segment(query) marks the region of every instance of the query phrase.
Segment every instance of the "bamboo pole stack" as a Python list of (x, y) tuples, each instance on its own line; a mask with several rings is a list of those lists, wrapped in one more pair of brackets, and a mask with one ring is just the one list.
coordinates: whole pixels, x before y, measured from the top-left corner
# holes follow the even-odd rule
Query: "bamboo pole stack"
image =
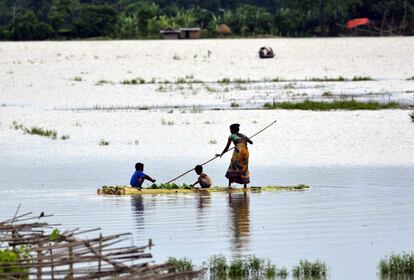
[(189, 271), (174, 273), (168, 272), (169, 266), (165, 264), (155, 264), (151, 261), (152, 255), (146, 252), (149, 245), (139, 247), (135, 246), (124, 246), (125, 240), (131, 237), (131, 233), (124, 233), (105, 236), (101, 234), (94, 238), (87, 239), (80, 237), (86, 233), (99, 231), (99, 228), (85, 230), (75, 229), (56, 234), (50, 234), (55, 225), (39, 221), (49, 216), (35, 216), (30, 212), (18, 216), (18, 210), (12, 219), (0, 222), (0, 254), (7, 252), (18, 257), (14, 259), (0, 260), (0, 279), (80, 279), (84, 280), (95, 279), (192, 279), (200, 275), (200, 271)]

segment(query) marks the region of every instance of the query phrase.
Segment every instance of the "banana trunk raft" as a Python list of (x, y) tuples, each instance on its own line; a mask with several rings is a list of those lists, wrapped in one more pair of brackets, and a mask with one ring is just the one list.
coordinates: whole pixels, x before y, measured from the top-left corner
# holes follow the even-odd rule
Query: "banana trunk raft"
[(162, 185), (155, 185), (155, 184), (147, 188), (135, 188), (128, 186), (103, 186), (97, 190), (97, 194), (116, 195), (131, 195), (154, 194), (165, 194), (188, 193), (218, 192), (232, 192), (230, 193), (239, 192), (250, 192), (273, 191), (297, 191), (306, 190), (310, 188), (309, 186), (304, 184), (289, 186), (265, 186), (261, 187), (233, 188), (221, 187), (199, 188), (195, 188), (189, 185), (178, 185), (174, 184)]

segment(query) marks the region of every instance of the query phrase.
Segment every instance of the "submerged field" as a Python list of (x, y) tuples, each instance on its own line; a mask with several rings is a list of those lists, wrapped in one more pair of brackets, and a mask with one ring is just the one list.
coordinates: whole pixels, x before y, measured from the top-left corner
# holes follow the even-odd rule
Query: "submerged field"
[[(406, 61), (414, 61), (413, 38), (338, 38), (334, 39), (307, 39), (164, 41), (65, 42), (0, 43), (0, 209), (0, 218), (10, 218), (20, 202), (23, 210), (55, 213), (54, 221), (69, 228), (101, 226), (105, 233), (131, 231), (138, 245), (152, 239), (156, 245), (152, 251), (155, 260), (164, 261), (170, 256), (188, 258), (199, 264), (213, 255), (222, 253), (229, 258), (253, 254), (290, 268), (304, 259), (326, 261), (331, 279), (376, 279), (378, 261), (392, 252), (413, 250), (414, 226), (406, 222), (414, 218), (412, 187), (414, 179), (414, 124), (411, 117), (414, 89), (414, 67)], [(239, 122), (243, 133), (250, 136), (275, 120), (276, 124), (254, 138), (250, 150), (251, 184), (256, 186), (308, 184), (312, 189), (302, 192), (231, 194), (163, 195), (124, 197), (96, 196), (96, 189), (103, 185), (127, 185), (136, 161), (145, 162), (145, 171), (162, 184), (222, 151), (227, 140), (229, 124)], [(324, 111), (297, 110), (300, 104), (319, 106), (322, 102), (357, 105), (368, 101), (397, 106), (379, 110), (363, 110), (359, 107)], [(226, 185), (225, 175), (231, 153), (204, 166), (216, 185)], [(259, 60), (256, 53), (262, 45), (270, 45), (276, 53), (276, 59)], [(299, 104), (285, 109), (263, 109), (265, 104)], [(197, 175), (190, 173), (176, 183), (194, 183)]]

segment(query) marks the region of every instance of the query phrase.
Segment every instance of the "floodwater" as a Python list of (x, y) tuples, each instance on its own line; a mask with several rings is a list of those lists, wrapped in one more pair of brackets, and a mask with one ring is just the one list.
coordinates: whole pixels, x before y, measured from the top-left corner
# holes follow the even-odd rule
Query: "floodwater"
[[(151, 249), (155, 261), (162, 262), (169, 256), (186, 257), (199, 264), (212, 255), (222, 253), (230, 258), (253, 254), (290, 269), (302, 259), (321, 260), (328, 264), (331, 279), (378, 279), (377, 266), (381, 258), (393, 252), (411, 251), (414, 247), (413, 201), (414, 163), (414, 126), (406, 110), (311, 112), (307, 111), (257, 110), (263, 103), (278, 100), (357, 98), (383, 101), (394, 100), (413, 106), (414, 81), (406, 80), (414, 75), (413, 53), (414, 38), (363, 38), (167, 41), (61, 42), (0, 43), (0, 220), (11, 218), (20, 203), (23, 211), (54, 213), (49, 222), (61, 223), (63, 228), (79, 228), (101, 227), (104, 234), (124, 232), (133, 232), (132, 242), (137, 245), (146, 244), (149, 238), (157, 245)], [(252, 135), (274, 120), (278, 122), (252, 140), (250, 165), (252, 185), (291, 184), (305, 183), (312, 187), (310, 191), (248, 194), (159, 195), (128, 197), (96, 196), (96, 189), (102, 185), (127, 184), (136, 161), (144, 161), (146, 173), (163, 183), (222, 151), (226, 142), (229, 124), (239, 121), (243, 134)], [(13, 122), (29, 127), (36, 126), (57, 130), (58, 136), (69, 135), (69, 140), (54, 140), (27, 134), (13, 128)], [(224, 177), (230, 154), (208, 164), (204, 169), (218, 186), (227, 184)], [(311, 82), (310, 78), (339, 77), (350, 79), (356, 76), (370, 76), (373, 81)], [(261, 45), (270, 45), (277, 52), (274, 60), (259, 60), (255, 54)], [(155, 83), (123, 86), (120, 82), (138, 77)], [(196, 174), (188, 174), (177, 182), (195, 182)], [(237, 83), (216, 83), (223, 78), (244, 80)], [(99, 146), (100, 139), (111, 142), (108, 146)], [(273, 78), (284, 78), (285, 82), (269, 81)], [(167, 80), (177, 83), (162, 84)]]

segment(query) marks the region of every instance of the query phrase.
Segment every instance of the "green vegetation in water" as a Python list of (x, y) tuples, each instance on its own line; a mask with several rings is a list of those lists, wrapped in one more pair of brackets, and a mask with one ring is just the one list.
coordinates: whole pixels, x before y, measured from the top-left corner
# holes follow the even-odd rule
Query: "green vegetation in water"
[(77, 82), (81, 82), (83, 80), (82, 77), (79, 76), (75, 76), (72, 80)]
[(113, 85), (114, 83), (114, 82), (106, 80), (100, 80), (96, 82), (95, 85), (100, 86), (107, 84), (109, 84)]
[(148, 188), (153, 189), (164, 189), (168, 190), (179, 189), (193, 189), (192, 185), (182, 184), (183, 185), (178, 185), (174, 183), (169, 183), (171, 184), (153, 184)]
[(309, 81), (320, 82), (326, 81), (330, 82), (333, 81), (331, 82), (338, 81), (347, 81), (347, 79), (341, 76), (335, 77), (326, 77), (326, 76), (323, 78), (316, 78), (316, 77), (308, 79)]
[(414, 76), (410, 76), (412, 77), (407, 78), (407, 80), (412, 81), (414, 81)]
[(240, 105), (237, 101), (233, 101), (230, 103), (230, 107), (232, 108), (236, 108), (240, 107)]
[(168, 121), (164, 119), (161, 119), (161, 123), (162, 125), (166, 125), (171, 126), (175, 124), (174, 121), (168, 120)]
[(168, 271), (171, 272), (177, 272), (192, 271), (194, 266), (191, 260), (190, 260), (186, 258), (182, 258), (178, 259), (174, 257), (169, 257), (166, 263), (169, 267)]
[(299, 279), (308, 279), (311, 277), (319, 279), (326, 279), (327, 275), (327, 267), (325, 263), (318, 260), (314, 261), (316, 262), (311, 262), (307, 260), (300, 260), (299, 265), (295, 266), (292, 270), (293, 277)]
[(216, 81), (219, 83), (224, 84), (228, 84), (232, 81), (228, 78), (224, 78), (223, 79)]
[[(21, 130), (26, 134), (42, 136), (48, 138), (52, 138), (50, 139), (56, 140), (58, 136), (58, 134), (56, 130), (45, 129), (45, 128), (34, 126), (30, 128), (26, 127), (22, 124), (17, 123), (19, 122), (13, 121), (12, 124), (14, 129), (17, 130)], [(70, 138), (69, 135), (63, 135), (59, 138), (62, 140), (66, 140)]]
[(354, 76), (352, 79), (352, 81), (372, 81), (373, 79), (371, 77), (367, 76)]
[(288, 276), (288, 272), (286, 268), (282, 267), (279, 269), (277, 269), (276, 265), (271, 263), (270, 260), (266, 261), (253, 255), (248, 256), (243, 258), (238, 258), (231, 260), (233, 261), (227, 262), (226, 256), (220, 255), (214, 255), (208, 260), (207, 264), (207, 268), (210, 274), (210, 279), (261, 279), (265, 278), (269, 279), (273, 279), (276, 277), (284, 279)]
[(380, 260), (378, 267), (380, 271), (382, 278), (395, 279), (413, 279), (411, 278), (414, 274), (414, 252), (408, 253), (404, 252), (400, 254), (391, 254), (390, 256)]
[(101, 140), (100, 138), (99, 145), (102, 146), (107, 146), (111, 143), (110, 142), (102, 138)]
[(306, 100), (302, 102), (279, 102), (265, 103), (262, 107), (269, 109), (277, 109), (300, 110), (313, 110), (317, 111), (340, 110), (369, 110), (392, 109), (400, 108), (402, 107), (399, 103), (395, 102), (380, 103), (372, 101), (366, 102), (362, 102), (354, 100), (345, 100), (329, 102), (317, 101)]
[(142, 77), (138, 77), (130, 80), (125, 80), (121, 82), (121, 84), (126, 85), (133, 85), (144, 84), (146, 83), (145, 79), (141, 78)]
[(21, 246), (15, 251), (7, 249), (0, 249), (0, 274), (7, 273), (13, 274), (13, 279), (29, 279), (28, 274), (28, 269), (20, 266), (18, 262), (28, 261), (30, 258), (30, 253), (29, 249), (23, 246)]
[(322, 96), (325, 97), (332, 97), (333, 95), (334, 94), (330, 91), (327, 91), (323, 92)]

